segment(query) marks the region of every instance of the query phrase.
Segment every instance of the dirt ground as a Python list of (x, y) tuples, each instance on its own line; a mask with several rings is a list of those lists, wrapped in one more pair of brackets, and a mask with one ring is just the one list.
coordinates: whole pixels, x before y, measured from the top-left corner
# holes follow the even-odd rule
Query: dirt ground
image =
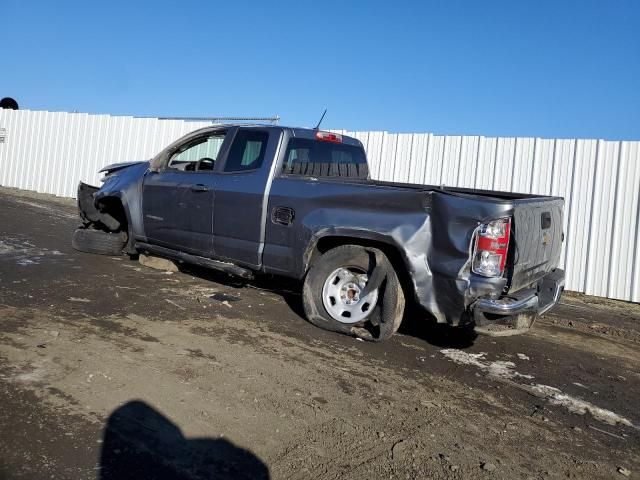
[(640, 475), (640, 306), (569, 294), (525, 336), (506, 338), (478, 337), (433, 325), (420, 311), (410, 310), (398, 335), (386, 343), (373, 344), (319, 330), (303, 320), (297, 287), (267, 278), (248, 283), (199, 270), (170, 273), (145, 267), (127, 257), (104, 257), (74, 252), (69, 237), (77, 222), (74, 201), (0, 188), (0, 478), (120, 479), (125, 478), (290, 478), (294, 479), (383, 478), (485, 479), (636, 478)]

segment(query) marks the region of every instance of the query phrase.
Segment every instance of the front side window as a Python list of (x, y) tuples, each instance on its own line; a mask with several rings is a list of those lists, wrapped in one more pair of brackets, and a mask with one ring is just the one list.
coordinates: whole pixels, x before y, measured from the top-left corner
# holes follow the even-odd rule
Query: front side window
[(250, 130), (239, 130), (234, 139), (224, 168), (224, 172), (239, 172), (253, 170), (260, 168), (263, 162), (268, 141), (268, 133), (264, 131)]
[(217, 134), (199, 138), (187, 144), (180, 147), (172, 156), (168, 164), (168, 168), (185, 171), (198, 171), (213, 170), (220, 150), (225, 137), (225, 133), (217, 133)]

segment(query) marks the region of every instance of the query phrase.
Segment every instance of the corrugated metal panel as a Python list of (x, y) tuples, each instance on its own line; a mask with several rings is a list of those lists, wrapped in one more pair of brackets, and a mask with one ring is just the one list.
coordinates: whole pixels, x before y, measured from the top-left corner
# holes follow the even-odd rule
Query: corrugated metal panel
[[(640, 225), (640, 142), (621, 142), (614, 203), (613, 218), (613, 231), (609, 263), (607, 297), (613, 297), (619, 292), (628, 292), (631, 300), (640, 301), (638, 294), (638, 270), (640, 266), (640, 256), (637, 249), (628, 248), (633, 245), (637, 246), (640, 241), (639, 223)], [(636, 288), (634, 297), (634, 274)]]
[[(560, 140), (533, 138), (500, 138), (472, 136), (444, 136), (428, 134), (390, 134), (386, 132), (340, 132), (362, 140), (367, 151), (372, 178), (425, 184), (508, 190), (517, 192), (564, 196), (566, 201), (564, 224), (566, 240), (561, 262), (567, 270), (567, 289), (635, 302), (640, 302), (640, 142), (610, 142), (598, 140)], [(74, 196), (78, 180), (96, 184), (99, 180), (98, 169), (107, 164), (130, 160), (148, 159), (165, 146), (186, 133), (210, 123), (73, 113), (0, 110), (0, 127), (6, 130), (5, 142), (0, 144), (0, 185), (32, 190), (64, 196)]]
[(477, 167), (475, 183), (474, 188), (483, 189), (491, 189), (494, 183), (497, 148), (497, 139), (481, 137), (480, 140)]
[(613, 222), (614, 201), (617, 177), (617, 171), (619, 164), (619, 142), (612, 142), (598, 141), (595, 171), (595, 181), (593, 191), (593, 199), (589, 221), (586, 276), (585, 293), (600, 296), (606, 296), (607, 289)]
[(479, 147), (480, 137), (474, 136), (464, 136), (462, 140), (458, 171), (458, 175), (456, 184), (461, 187), (470, 188), (474, 188), (476, 180)]
[(91, 183), (98, 183), (99, 176), (97, 172), (103, 165), (128, 160), (149, 159), (164, 146), (190, 131), (211, 124), (207, 122), (187, 122), (179, 120), (166, 120), (57, 112), (41, 112), (0, 110), (0, 127), (6, 130), (5, 144), (0, 145), (0, 184), (25, 189), (65, 196), (74, 196), (77, 182), (81, 180)]

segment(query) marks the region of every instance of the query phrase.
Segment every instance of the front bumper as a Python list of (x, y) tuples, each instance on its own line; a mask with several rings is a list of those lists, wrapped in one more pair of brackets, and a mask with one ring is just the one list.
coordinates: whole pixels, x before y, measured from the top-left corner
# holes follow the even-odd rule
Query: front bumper
[(513, 334), (530, 328), (537, 316), (542, 315), (558, 303), (564, 289), (565, 281), (565, 270), (557, 269), (542, 278), (534, 288), (526, 289), (496, 299), (490, 298), (480, 298), (472, 306), (473, 317), (476, 325), (476, 329), (484, 333), (491, 333), (483, 330), (509, 331)]

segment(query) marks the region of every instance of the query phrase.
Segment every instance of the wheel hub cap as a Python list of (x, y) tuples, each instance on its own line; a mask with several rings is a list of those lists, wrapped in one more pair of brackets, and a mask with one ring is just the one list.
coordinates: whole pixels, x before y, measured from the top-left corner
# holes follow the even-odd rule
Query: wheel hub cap
[(375, 306), (378, 297), (378, 293), (377, 289), (370, 292), (364, 296), (362, 294), (366, 286), (368, 279), (366, 273), (354, 268), (345, 268), (344, 267), (336, 270), (329, 275), (326, 280), (323, 287), (322, 297), (325, 308), (332, 318), (342, 323), (353, 324), (364, 320)]

